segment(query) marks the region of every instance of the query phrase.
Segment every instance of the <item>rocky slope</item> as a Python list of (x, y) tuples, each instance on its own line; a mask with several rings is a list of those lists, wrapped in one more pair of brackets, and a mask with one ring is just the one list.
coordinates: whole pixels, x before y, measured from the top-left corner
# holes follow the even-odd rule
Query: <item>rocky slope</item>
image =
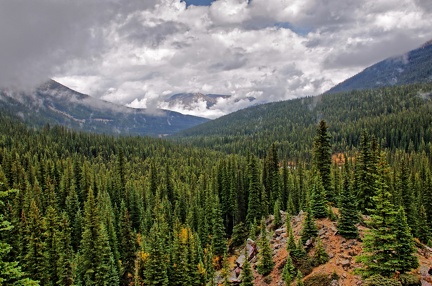
[[(364, 235), (366, 227), (359, 225), (360, 240), (350, 239), (348, 240), (337, 234), (336, 222), (326, 219), (320, 219), (316, 221), (319, 231), (318, 235), (323, 243), (326, 251), (329, 256), (329, 261), (326, 263), (313, 268), (311, 273), (305, 276), (303, 280), (306, 285), (326, 286), (315, 284), (307, 284), (307, 281), (312, 277), (319, 275), (328, 276), (330, 283), (325, 285), (342, 286), (362, 285), (362, 281), (360, 276), (354, 273), (355, 269), (362, 266), (355, 261), (355, 257), (362, 253), (362, 244), (361, 239)], [(272, 215), (267, 221), (267, 229), (271, 234), (271, 239), (270, 243), (273, 250), (273, 259), (275, 266), (273, 270), (268, 276), (264, 277), (256, 272), (256, 267), (257, 257), (254, 251), (257, 244), (249, 238), (247, 246), (255, 278), (254, 285), (263, 285), (278, 286), (285, 285), (282, 279), (282, 274), (288, 254), (286, 249), (287, 239), (287, 234), (285, 224), (286, 214), (282, 212), (283, 227), (273, 230), (272, 219)], [(420, 263), (420, 267), (411, 273), (417, 274), (421, 280), (422, 285), (427, 286), (432, 285), (432, 276), (428, 273), (432, 266), (432, 249), (418, 243), (418, 249), (417, 255)], [(238, 285), (241, 280), (241, 275), (237, 277), (236, 270), (236, 265), (242, 265), (244, 261), (244, 248), (240, 248), (232, 258), (231, 269), (231, 280), (233, 285)], [(296, 240), (299, 239), (305, 214), (301, 212), (300, 214), (291, 218), (291, 223)], [(308, 255), (312, 256), (315, 250), (316, 242), (310, 242), (308, 246), (310, 248)], [(338, 278), (331, 280), (335, 272)]]

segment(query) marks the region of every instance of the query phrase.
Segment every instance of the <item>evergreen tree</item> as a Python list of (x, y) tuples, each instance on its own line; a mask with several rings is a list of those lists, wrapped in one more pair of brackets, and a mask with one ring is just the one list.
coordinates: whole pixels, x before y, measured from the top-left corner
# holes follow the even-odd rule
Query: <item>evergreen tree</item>
[(92, 188), (90, 188), (87, 196), (87, 200), (84, 207), (84, 217), (82, 238), (80, 246), (80, 253), (78, 269), (78, 279), (80, 283), (87, 285), (106, 285), (103, 283), (113, 283), (111, 285), (118, 285), (118, 278), (115, 265), (115, 262), (110, 248), (108, 235), (106, 229), (99, 216), (99, 209), (93, 194)]
[(121, 285), (129, 285), (133, 279), (133, 275), (135, 272), (135, 263), (137, 247), (138, 247), (137, 243), (136, 236), (132, 229), (132, 224), (129, 213), (123, 201), (122, 200), (121, 207), (121, 215), (119, 223), (119, 250), (121, 263), (122, 265), (121, 270)]
[(282, 275), (283, 281), (284, 281), (286, 286), (290, 286), (292, 281), (293, 281), (295, 276), (296, 276), (296, 270), (294, 266), (290, 255), (288, 255), (287, 258), (285, 265), (283, 269)]
[(227, 249), (227, 245), (225, 230), (223, 223), (222, 214), (218, 203), (217, 203), (214, 211), (212, 223), (212, 246), (214, 255), (220, 257), (218, 258), (222, 258), (224, 254), (225, 254)]
[(367, 213), (369, 213), (368, 209), (369, 210), (374, 208), (374, 203), (372, 199), (375, 193), (374, 188), (375, 181), (374, 176), (376, 173), (375, 160), (375, 152), (372, 147), (372, 144), (366, 131), (363, 131), (360, 140), (360, 147), (358, 159), (356, 163), (355, 175), (355, 179), (357, 194), (357, 199), (359, 202), (358, 206), (360, 211)]
[(419, 220), (418, 224), (419, 230), (419, 237), (418, 237), (421, 242), (426, 244), (430, 243), (432, 237), (431, 236), (430, 228), (429, 227), (426, 212), (425, 208), (422, 204), (420, 207), (419, 214)]
[(317, 129), (316, 135), (314, 139), (313, 152), (313, 158), (314, 166), (321, 176), (322, 184), (325, 190), (326, 195), (329, 202), (335, 202), (335, 196), (331, 180), (331, 151), (330, 136), (328, 133), (328, 128), (325, 121), (321, 120)]
[(397, 258), (398, 262), (397, 270), (401, 273), (406, 273), (412, 269), (416, 269), (419, 265), (418, 259), (415, 255), (416, 251), (413, 238), (405, 214), (404, 208), (401, 206), (396, 216), (396, 227), (395, 232), (397, 243), (395, 250), (396, 260)]
[(303, 280), (303, 276), (301, 272), (299, 271), (297, 271), (296, 282), (297, 280), (296, 286), (304, 286)]
[(44, 239), (44, 235), (45, 229), (44, 222), (37, 206), (34, 200), (32, 200), (29, 211), (28, 218), (28, 222), (26, 232), (25, 243), (25, 253), (24, 260), (22, 260), (24, 270), (29, 274), (32, 279), (37, 280), (41, 282), (41, 284), (46, 284), (49, 276), (47, 272), (47, 262), (45, 254), (46, 249)]
[(340, 205), (340, 211), (339, 209), (340, 217), (337, 226), (339, 234), (346, 238), (358, 238), (358, 230), (355, 224), (359, 221), (358, 216), (356, 209), (356, 200), (352, 192), (349, 180), (348, 174), (346, 174), (344, 178), (343, 187), (341, 195)]
[(266, 228), (264, 219), (263, 221), (262, 219), (261, 226), (261, 232), (260, 239), (258, 242), (260, 250), (258, 254), (257, 270), (259, 274), (266, 276), (267, 275), (273, 270), (274, 264), (272, 256), (272, 250), (268, 241)]
[(378, 171), (375, 183), (375, 195), (373, 199), (376, 208), (371, 210), (371, 219), (367, 223), (371, 229), (366, 234), (364, 238), (363, 249), (365, 254), (359, 257), (359, 261), (363, 262), (364, 268), (360, 270), (364, 277), (368, 277), (377, 274), (387, 277), (391, 277), (398, 268), (399, 261), (394, 252), (397, 247), (397, 240), (395, 230), (395, 225), (396, 213), (391, 202), (391, 195), (389, 191), (389, 187), (386, 181), (386, 177), (388, 170), (387, 164), (382, 154), (378, 166)]
[(246, 220), (250, 226), (255, 220), (260, 221), (262, 213), (261, 210), (261, 201), (260, 197), (261, 191), (261, 186), (256, 158), (253, 155), (250, 160), (248, 168), (249, 188), (248, 208)]
[(301, 242), (304, 243), (309, 239), (311, 238), (315, 238), (317, 236), (318, 232), (316, 224), (313, 216), (313, 212), (309, 206), (306, 213), (306, 216), (301, 233)]
[(267, 155), (264, 161), (263, 178), (264, 190), (266, 193), (266, 197), (268, 200), (268, 204), (267, 208), (273, 208), (274, 203), (278, 198), (280, 193), (279, 170), (279, 165), (277, 153), (276, 145), (277, 144), (273, 143), (267, 153)]
[(254, 284), (253, 285), (254, 278), (250, 263), (248, 259), (248, 255), (247, 248), (245, 248), (244, 255), (245, 256), (245, 260), (242, 267), (243, 269), (241, 276), (241, 286), (253, 286)]
[(279, 227), (281, 223), (281, 219), (280, 206), (279, 199), (277, 199), (274, 205), (274, 219), (273, 226), (275, 229)]
[(322, 184), (322, 180), (321, 180), (320, 176), (315, 176), (314, 183), (312, 186), (311, 193), (311, 208), (315, 218), (323, 218), (327, 217), (326, 197), (325, 190)]
[(0, 193), (0, 285), (25, 286), (35, 286), (39, 285), (38, 283), (25, 277), (25, 275), (17, 261), (10, 261), (6, 258), (10, 252), (12, 247), (8, 243), (4, 242), (3, 238), (8, 235), (4, 234), (10, 232), (13, 228), (12, 224), (4, 218), (4, 208), (5, 204), (4, 199), (12, 193), (12, 191), (1, 190)]
[(314, 255), (314, 263), (317, 265), (325, 264), (329, 259), (329, 256), (325, 250), (324, 246), (320, 238), (317, 239), (317, 244)]
[(55, 247), (58, 254), (58, 260), (56, 264), (57, 269), (56, 270), (58, 279), (55, 285), (61, 285), (68, 286), (73, 285), (74, 281), (73, 256), (74, 256), (71, 244), (70, 228), (69, 225), (67, 214), (63, 213), (59, 223), (59, 228), (56, 234), (56, 243)]
[(149, 233), (148, 242), (148, 257), (146, 262), (144, 268), (145, 285), (150, 285), (165, 286), (169, 285), (168, 268), (167, 268), (169, 259), (167, 251), (162, 239), (161, 238), (162, 233), (161, 232), (158, 221), (155, 221)]

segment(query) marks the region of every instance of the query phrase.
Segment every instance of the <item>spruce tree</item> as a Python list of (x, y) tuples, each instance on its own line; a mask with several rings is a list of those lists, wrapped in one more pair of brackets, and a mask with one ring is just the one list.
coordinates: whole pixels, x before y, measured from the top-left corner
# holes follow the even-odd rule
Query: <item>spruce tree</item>
[(275, 229), (279, 227), (281, 223), (280, 203), (279, 200), (279, 199), (277, 199), (274, 205), (274, 209), (273, 214), (274, 212), (274, 217), (273, 226)]
[(296, 286), (304, 286), (303, 280), (303, 276), (301, 272), (299, 271), (297, 271), (296, 282), (297, 280)]
[(265, 276), (267, 275), (273, 270), (274, 264), (272, 256), (272, 250), (270, 246), (269, 241), (267, 237), (267, 233), (265, 224), (265, 220), (263, 219), (261, 223), (261, 233), (260, 238), (258, 242), (259, 248), (257, 267), (257, 269), (258, 273)]
[(326, 198), (325, 190), (322, 184), (322, 180), (318, 174), (314, 179), (314, 183), (310, 192), (311, 194), (311, 208), (315, 218), (323, 218), (327, 217), (327, 213)]
[(32, 279), (37, 280), (41, 282), (41, 284), (46, 284), (49, 276), (47, 272), (47, 262), (45, 254), (46, 248), (44, 239), (45, 225), (39, 210), (34, 200), (32, 200), (29, 211), (28, 218), (28, 222), (26, 231), (25, 244), (25, 253), (24, 260), (22, 260), (24, 270), (30, 275)]
[(309, 206), (306, 213), (306, 217), (304, 221), (303, 226), (301, 233), (301, 241), (304, 245), (308, 239), (317, 237), (318, 231), (313, 215), (313, 213), (310, 207)]
[(136, 252), (138, 247), (137, 243), (136, 236), (132, 229), (132, 224), (129, 213), (123, 201), (122, 200), (121, 206), (121, 210), (119, 224), (119, 249), (121, 264), (121, 281), (122, 285), (129, 285), (132, 280), (133, 282), (133, 276), (135, 272), (135, 268)]
[(331, 180), (331, 151), (330, 136), (328, 133), (328, 128), (325, 121), (321, 120), (317, 129), (313, 147), (313, 159), (314, 165), (316, 169), (320, 173), (322, 183), (325, 190), (326, 195), (329, 202), (335, 202), (335, 196)]
[(36, 286), (40, 284), (25, 277), (25, 275), (17, 261), (11, 261), (7, 259), (12, 247), (7, 243), (2, 238), (7, 237), (8, 233), (12, 231), (13, 226), (10, 222), (6, 220), (4, 214), (5, 198), (13, 192), (11, 191), (0, 190), (0, 195), (0, 285), (25, 286)]
[(350, 184), (349, 180), (349, 176), (347, 173), (344, 178), (343, 187), (341, 195), (340, 205), (340, 211), (339, 209), (340, 217), (337, 226), (339, 234), (348, 239), (353, 238), (358, 238), (358, 230), (356, 226), (359, 219), (357, 211), (356, 200), (353, 194)]
[(426, 211), (424, 206), (422, 205), (421, 204), (419, 211), (418, 225), (419, 231), (419, 239), (422, 243), (427, 244), (430, 242), (432, 238), (430, 229), (428, 223)]
[(166, 250), (166, 245), (163, 244), (163, 240), (161, 238), (162, 233), (161, 232), (158, 221), (155, 221), (149, 233), (148, 242), (148, 257), (144, 267), (144, 278), (145, 285), (150, 285), (165, 286), (169, 285), (168, 270), (168, 263), (169, 259), (168, 254)]
[(73, 257), (74, 255), (71, 244), (70, 228), (69, 225), (67, 213), (63, 213), (60, 219), (58, 232), (56, 234), (57, 238), (55, 247), (59, 257), (56, 265), (58, 269), (56, 269), (58, 280), (55, 285), (61, 285), (68, 286), (73, 285), (74, 281)]
[(317, 265), (325, 264), (329, 259), (329, 256), (325, 250), (324, 246), (320, 238), (317, 239), (317, 244), (314, 255), (314, 263)]
[(252, 156), (249, 163), (248, 168), (249, 189), (248, 208), (247, 215), (246, 219), (249, 225), (253, 224), (254, 221), (260, 221), (262, 213), (261, 204), (261, 185), (259, 177), (259, 173), (256, 158)]
[(253, 286), (254, 284), (253, 285), (254, 278), (250, 263), (248, 259), (248, 255), (247, 248), (246, 246), (244, 253), (245, 260), (242, 267), (243, 270), (241, 276), (241, 286)]
[(286, 286), (290, 286), (296, 275), (296, 270), (294, 266), (290, 255), (288, 255), (287, 258), (285, 265), (283, 269), (282, 275), (283, 281), (284, 281)]
[(355, 181), (357, 193), (357, 199), (359, 202), (358, 206), (360, 211), (367, 213), (369, 213), (369, 209), (374, 209), (374, 203), (372, 199), (375, 193), (374, 189), (376, 169), (375, 164), (376, 160), (375, 156), (375, 152), (372, 146), (373, 141), (371, 142), (367, 133), (363, 130), (360, 140), (359, 156), (356, 162), (355, 177)]
[(375, 192), (376, 194), (373, 198), (375, 209), (370, 210), (371, 214), (371, 219), (367, 223), (370, 228), (366, 234), (363, 241), (363, 249), (365, 253), (357, 259), (365, 265), (360, 271), (364, 277), (368, 277), (377, 274), (387, 277), (391, 277), (398, 268), (399, 261), (394, 253), (397, 246), (397, 240), (395, 231), (396, 217), (395, 207), (391, 202), (391, 195), (389, 191), (389, 187), (386, 181), (386, 177), (388, 170), (387, 164), (382, 154), (378, 166), (375, 184)]
[(396, 236), (397, 244), (395, 251), (396, 258), (398, 262), (397, 270), (401, 273), (405, 273), (413, 269), (418, 268), (419, 264), (417, 256), (415, 256), (416, 250), (414, 243), (413, 237), (410, 230), (405, 213), (404, 208), (401, 206), (396, 216), (396, 225), (395, 232)]

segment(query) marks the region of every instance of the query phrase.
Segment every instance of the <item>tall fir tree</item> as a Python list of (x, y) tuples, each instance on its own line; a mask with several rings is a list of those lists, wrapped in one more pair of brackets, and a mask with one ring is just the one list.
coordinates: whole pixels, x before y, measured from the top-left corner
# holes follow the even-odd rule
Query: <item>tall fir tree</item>
[(260, 221), (262, 213), (261, 202), (261, 189), (262, 189), (259, 177), (259, 174), (256, 157), (252, 156), (249, 163), (248, 168), (249, 189), (248, 208), (247, 215), (246, 219), (249, 225), (253, 224), (254, 221)]
[(311, 200), (310, 202), (312, 211), (315, 218), (323, 218), (327, 217), (327, 212), (326, 197), (325, 190), (322, 184), (322, 180), (319, 175), (315, 175), (314, 182), (310, 191), (311, 195), (310, 196)]
[(261, 223), (261, 231), (260, 238), (258, 242), (260, 250), (258, 254), (257, 270), (259, 274), (266, 276), (267, 275), (273, 270), (274, 264), (272, 256), (272, 249), (271, 249), (267, 235), (266, 225), (265, 224), (265, 220), (263, 219)]
[(336, 198), (335, 196), (331, 179), (331, 163), (332, 165), (331, 156), (331, 151), (330, 136), (328, 133), (328, 128), (326, 122), (323, 120), (321, 120), (317, 129), (313, 147), (313, 159), (314, 165), (317, 171), (319, 171), (324, 189), (329, 202), (336, 202)]
[(359, 210), (365, 213), (369, 213), (369, 209), (374, 209), (374, 203), (372, 199), (375, 193), (374, 189), (376, 169), (375, 165), (376, 161), (375, 155), (376, 153), (373, 148), (372, 143), (366, 131), (363, 131), (360, 140), (359, 154), (356, 162), (355, 177), (355, 188), (357, 191), (357, 197)]
[(0, 193), (0, 285), (25, 286), (36, 286), (40, 284), (35, 281), (26, 278), (24, 273), (19, 265), (17, 261), (11, 261), (7, 258), (12, 248), (8, 243), (3, 240), (7, 235), (13, 229), (13, 225), (5, 219), (4, 211), (5, 202), (5, 198), (9, 196), (13, 192), (6, 190), (1, 190)]
[(389, 170), (383, 153), (377, 167), (377, 173), (375, 183), (375, 196), (372, 198), (376, 207), (370, 210), (371, 218), (367, 223), (370, 228), (364, 237), (363, 244), (364, 254), (357, 259), (365, 265), (360, 271), (363, 276), (367, 277), (378, 274), (387, 277), (391, 277), (398, 269), (399, 260), (395, 255), (395, 250), (397, 247), (397, 240), (395, 231), (396, 221), (396, 213), (394, 205), (391, 202), (391, 194), (386, 179), (387, 174)]
[(243, 270), (241, 276), (241, 286), (253, 286), (254, 284), (253, 285), (254, 278), (252, 270), (251, 265), (248, 259), (248, 252), (246, 247), (244, 253), (245, 260), (242, 267)]
[(124, 201), (122, 201), (121, 206), (120, 218), (118, 227), (119, 231), (119, 249), (121, 264), (121, 273), (120, 273), (122, 285), (129, 285), (133, 280), (133, 276), (135, 272), (135, 266), (136, 254), (138, 246), (136, 236), (132, 229), (132, 222), (128, 211), (125, 205)]
[(419, 262), (417, 256), (415, 256), (416, 250), (413, 237), (405, 214), (404, 208), (401, 206), (396, 216), (395, 224), (395, 232), (397, 243), (395, 251), (396, 258), (398, 261), (397, 270), (401, 273), (405, 273), (411, 270), (411, 269), (415, 269), (419, 266)]
[(303, 223), (303, 227), (301, 233), (301, 242), (304, 244), (308, 239), (317, 237), (318, 231), (314, 218), (313, 213), (309, 205), (306, 213), (306, 217)]
[(358, 229), (356, 225), (359, 221), (359, 217), (357, 211), (356, 199), (352, 191), (349, 176), (349, 171), (347, 170), (344, 177), (343, 186), (340, 201), (340, 207), (339, 214), (340, 212), (340, 217), (338, 221), (337, 227), (339, 234), (346, 238), (357, 238), (359, 234), (358, 233)]
[(148, 242), (148, 257), (145, 263), (144, 270), (144, 281), (145, 285), (165, 286), (169, 285), (168, 270), (169, 254), (164, 243), (163, 239), (161, 238), (162, 234), (159, 226), (159, 222), (156, 220), (153, 225), (149, 233)]

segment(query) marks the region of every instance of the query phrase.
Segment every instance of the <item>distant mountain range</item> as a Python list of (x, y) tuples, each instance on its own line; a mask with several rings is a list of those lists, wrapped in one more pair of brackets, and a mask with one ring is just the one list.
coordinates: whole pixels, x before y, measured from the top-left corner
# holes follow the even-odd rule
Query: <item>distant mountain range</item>
[(356, 90), (370, 89), (380, 87), (417, 83), (432, 82), (432, 40), (431, 40), (420, 47), (405, 54), (400, 56), (389, 58), (367, 68), (361, 72), (330, 89), (327, 93), (332, 93)]
[(208, 121), (208, 119), (160, 109), (155, 110), (141, 109), (134, 109), (100, 100), (75, 91), (52, 80), (50, 80), (31, 92), (23, 92), (7, 89), (0, 89), (0, 112), (20, 117), (26, 123), (33, 126), (42, 126), (46, 124), (60, 125), (75, 129), (100, 133), (128, 135), (166, 136)]

